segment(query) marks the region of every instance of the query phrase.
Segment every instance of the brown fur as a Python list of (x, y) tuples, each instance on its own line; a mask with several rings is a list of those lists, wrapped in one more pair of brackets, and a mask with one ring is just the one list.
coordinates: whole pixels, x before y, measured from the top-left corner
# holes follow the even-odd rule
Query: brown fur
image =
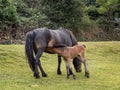
[(74, 45), (76, 46), (68, 47), (63, 47), (51, 48), (47, 48), (50, 50), (54, 52), (55, 53), (56, 53), (64, 58), (66, 64), (67, 70), (67, 77), (69, 77), (69, 74), (68, 69), (71, 69), (71, 70), (73, 74), (73, 78), (75, 79), (75, 76), (72, 70), (72, 66), (71, 64), (73, 59), (73, 58), (77, 57), (82, 59), (79, 59), (82, 61), (85, 67), (85, 76), (88, 77), (89, 77), (89, 73), (87, 65), (87, 62), (85, 56), (86, 50), (86, 46), (84, 45)]
[(53, 46), (55, 43), (55, 38), (54, 40), (53, 35), (50, 39), (49, 43), (48, 41), (48, 46), (46, 47), (53, 47)]

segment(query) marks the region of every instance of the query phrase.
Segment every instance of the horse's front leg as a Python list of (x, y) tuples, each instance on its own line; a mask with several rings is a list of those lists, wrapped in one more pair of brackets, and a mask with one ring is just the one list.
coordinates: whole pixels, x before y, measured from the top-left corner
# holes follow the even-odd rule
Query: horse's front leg
[[(38, 65), (42, 74), (43, 77), (47, 77), (47, 75), (44, 71), (41, 64), (41, 61), (39, 60), (43, 52), (42, 48), (41, 50), (40, 48), (37, 52), (36, 57), (36, 65)], [(38, 71), (38, 68), (36, 66), (36, 71)], [(34, 73), (34, 75), (35, 75), (35, 74)], [(39, 75), (39, 74), (38, 73), (38, 75)]]
[(60, 75), (62, 74), (60, 67), (61, 63), (61, 56), (58, 55), (58, 63), (57, 74)]

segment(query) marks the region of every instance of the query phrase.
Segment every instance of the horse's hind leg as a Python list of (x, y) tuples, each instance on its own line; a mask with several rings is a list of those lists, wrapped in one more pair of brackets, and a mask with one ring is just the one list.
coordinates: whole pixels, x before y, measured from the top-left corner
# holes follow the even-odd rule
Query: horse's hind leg
[[(47, 75), (44, 71), (42, 67), (41, 62), (39, 59), (41, 56), (43, 52), (43, 50), (42, 49), (38, 49), (36, 56), (36, 63), (39, 67), (43, 77), (47, 77)], [(36, 73), (34, 75), (36, 75), (37, 72), (38, 75), (37, 71), (38, 73), (38, 68), (36, 67)]]
[(61, 56), (58, 55), (58, 63), (57, 74), (60, 75), (62, 74), (61, 71), (60, 67), (61, 63)]
[(40, 62), (39, 61), (40, 55), (41, 57), (41, 52), (39, 50), (36, 54), (35, 65), (35, 69), (34, 76), (35, 78), (39, 78), (40, 76), (39, 77), (38, 67)]

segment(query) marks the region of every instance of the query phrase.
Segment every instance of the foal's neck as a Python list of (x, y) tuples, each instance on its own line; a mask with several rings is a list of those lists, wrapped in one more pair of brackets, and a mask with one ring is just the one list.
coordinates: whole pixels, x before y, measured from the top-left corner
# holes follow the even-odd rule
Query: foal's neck
[(53, 51), (58, 54), (61, 55), (62, 55), (62, 54), (66, 49), (68, 47), (61, 47), (59, 48), (53, 48)]
[(82, 52), (83, 49), (84, 51), (84, 47), (81, 45), (74, 45), (76, 46), (68, 47), (64, 47), (52, 48), (53, 51), (58, 54), (64, 57), (66, 56), (72, 58), (76, 57), (78, 54)]

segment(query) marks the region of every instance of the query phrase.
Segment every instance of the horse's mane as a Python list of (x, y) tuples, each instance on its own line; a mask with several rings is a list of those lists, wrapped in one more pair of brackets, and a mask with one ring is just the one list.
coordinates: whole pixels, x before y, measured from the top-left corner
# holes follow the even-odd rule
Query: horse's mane
[(73, 34), (72, 31), (66, 29), (62, 30), (69, 34), (72, 41), (72, 46), (77, 45), (77, 43), (78, 45), (77, 40)]

